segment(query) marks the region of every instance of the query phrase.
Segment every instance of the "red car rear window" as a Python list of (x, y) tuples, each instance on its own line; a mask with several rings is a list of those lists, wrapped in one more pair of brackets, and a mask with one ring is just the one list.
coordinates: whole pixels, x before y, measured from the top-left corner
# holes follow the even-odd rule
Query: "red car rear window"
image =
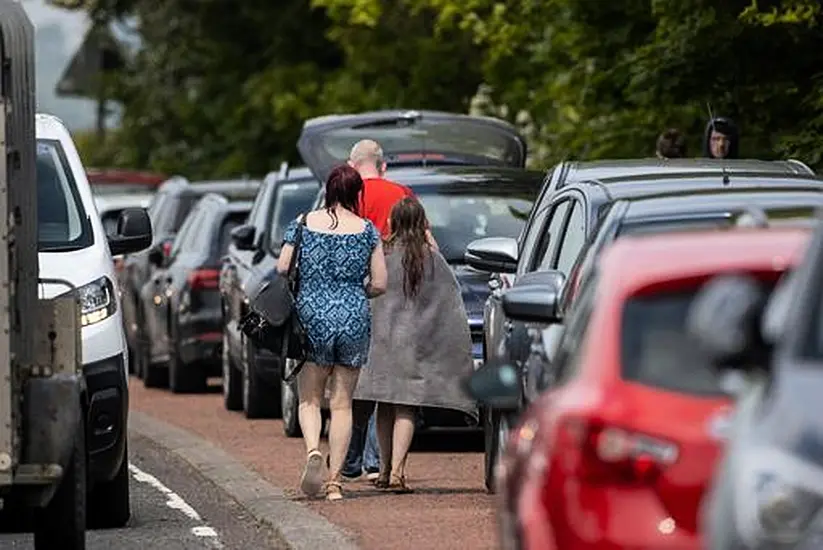
[(677, 392), (700, 395), (719, 395), (724, 393), (720, 387), (720, 380), (715, 370), (685, 333), (685, 323), (689, 308), (697, 289), (685, 291), (648, 294), (629, 299), (624, 306), (622, 319), (621, 356), (622, 377), (626, 380)]

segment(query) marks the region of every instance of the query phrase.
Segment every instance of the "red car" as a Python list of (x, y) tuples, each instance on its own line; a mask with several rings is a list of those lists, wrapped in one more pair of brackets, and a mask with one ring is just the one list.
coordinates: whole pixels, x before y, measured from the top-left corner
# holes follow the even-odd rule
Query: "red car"
[[(520, 550), (701, 549), (697, 523), (699, 506), (718, 460), (732, 402), (717, 374), (687, 338), (683, 328), (692, 297), (703, 283), (718, 273), (744, 272), (756, 275), (766, 285), (773, 286), (784, 271), (798, 263), (810, 233), (802, 229), (756, 229), (619, 239), (603, 256), (594, 276), (585, 282), (555, 354), (556, 383), (525, 412), (513, 432), (498, 472), (503, 546)], [(503, 295), (503, 306), (509, 317), (530, 321), (552, 320), (555, 299), (537, 287), (512, 289)]]

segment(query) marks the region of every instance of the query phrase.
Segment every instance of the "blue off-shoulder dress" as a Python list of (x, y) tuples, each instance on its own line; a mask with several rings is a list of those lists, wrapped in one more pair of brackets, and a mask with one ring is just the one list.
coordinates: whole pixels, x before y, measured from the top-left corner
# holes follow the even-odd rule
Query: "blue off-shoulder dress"
[[(367, 362), (370, 342), (371, 317), (369, 301), (364, 285), (365, 279), (369, 276), (371, 256), (380, 239), (378, 231), (370, 221), (366, 220), (364, 232), (350, 234), (337, 234), (312, 231), (304, 226), (298, 257), (299, 290), (296, 299), (296, 307), (299, 318), (307, 334), (309, 345), (308, 360), (322, 366), (341, 365), (352, 367), (360, 367)], [(294, 245), (298, 224), (296, 220), (288, 225), (283, 242)]]

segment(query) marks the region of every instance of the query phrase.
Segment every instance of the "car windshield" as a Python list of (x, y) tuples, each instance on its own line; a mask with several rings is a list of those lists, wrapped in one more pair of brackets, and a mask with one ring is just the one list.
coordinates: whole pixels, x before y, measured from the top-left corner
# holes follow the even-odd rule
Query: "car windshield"
[(484, 190), (482, 186), (458, 190), (445, 186), (438, 188), (421, 187), (414, 190), (424, 207), (434, 236), (443, 255), (449, 263), (462, 263), (466, 247), (471, 241), (486, 237), (502, 237), (517, 238), (521, 231), (532, 207), (533, 197), (527, 199), (519, 196), (516, 189), (507, 194), (504, 189), (496, 188)]
[(316, 184), (300, 183), (281, 183), (277, 188), (274, 199), (275, 203), (271, 218), (270, 233), (269, 241), (273, 252), (278, 256), (287, 225), (299, 215), (311, 209), (317, 195), (318, 186)]
[(55, 252), (77, 250), (92, 246), (94, 239), (91, 223), (85, 211), (72, 173), (62, 147), (58, 140), (37, 139), (36, 169), (38, 200), (38, 250)]

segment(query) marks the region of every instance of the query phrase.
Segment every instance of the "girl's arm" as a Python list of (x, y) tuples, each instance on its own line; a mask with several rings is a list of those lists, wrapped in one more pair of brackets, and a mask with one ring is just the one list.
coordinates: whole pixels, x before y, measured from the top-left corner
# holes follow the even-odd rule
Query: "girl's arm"
[(371, 298), (379, 296), (386, 292), (387, 284), (387, 271), (382, 243), (379, 240), (372, 253), (370, 263), (370, 278), (366, 288), (367, 295)]

